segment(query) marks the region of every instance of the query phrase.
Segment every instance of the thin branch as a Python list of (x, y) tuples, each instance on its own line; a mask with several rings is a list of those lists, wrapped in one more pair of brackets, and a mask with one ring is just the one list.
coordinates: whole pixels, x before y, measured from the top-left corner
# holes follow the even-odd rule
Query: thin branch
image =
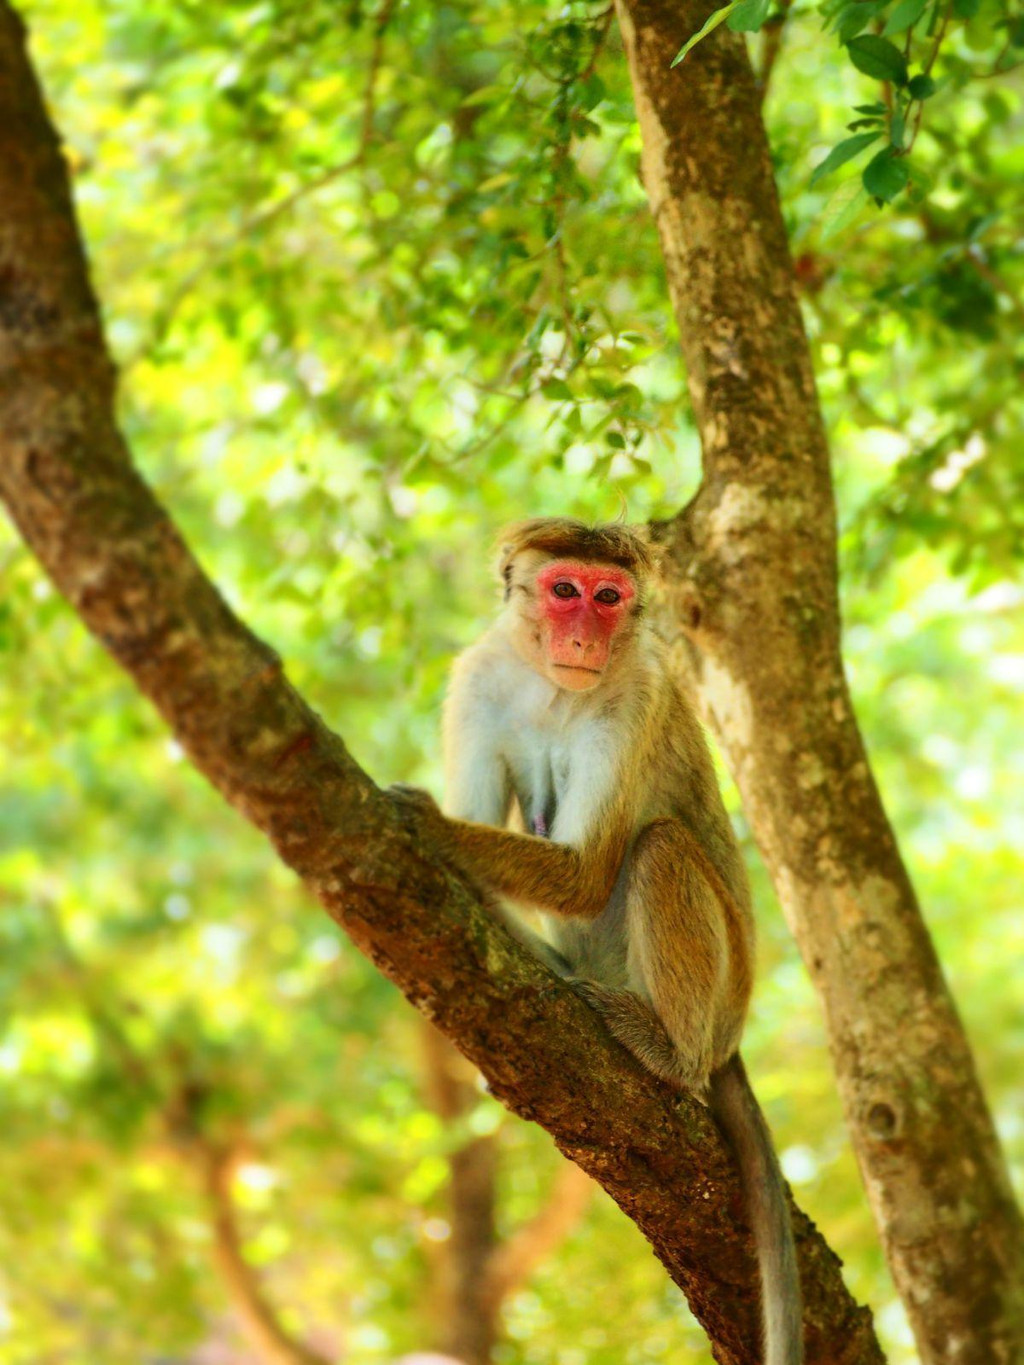
[(784, 27), (794, 0), (780, 0), (779, 12), (766, 21), (762, 29), (761, 58), (760, 66), (757, 76), (757, 83), (762, 104), (767, 96), (772, 73), (780, 51)]
[(560, 1169), (547, 1200), (535, 1215), (495, 1249), (485, 1269), (486, 1290), (489, 1298), (498, 1306), (525, 1284), (538, 1266), (559, 1247), (583, 1216), (595, 1188), (594, 1182), (577, 1165), (567, 1162)]
[(97, 1033), (106, 1043), (130, 1083), (151, 1099), (159, 1100), (160, 1088), (151, 1074), (147, 1061), (134, 1045), (117, 1016), (117, 1005), (106, 992), (99, 992), (72, 943), (56, 905), (45, 895), (39, 898), (40, 907), (49, 925), (56, 949), (78, 990), (82, 1007)]
[(233, 1150), (199, 1139), (192, 1149), (199, 1166), (213, 1234), (213, 1261), (247, 1340), (267, 1365), (332, 1365), (331, 1360), (296, 1338), (286, 1330), (264, 1292), (256, 1272), (244, 1258), (232, 1191), (233, 1172), (237, 1159)]

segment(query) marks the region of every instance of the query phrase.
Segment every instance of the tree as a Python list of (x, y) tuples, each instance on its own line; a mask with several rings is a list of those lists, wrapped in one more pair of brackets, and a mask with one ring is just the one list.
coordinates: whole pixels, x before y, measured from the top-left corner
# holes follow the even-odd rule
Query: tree
[[(706, 631), (709, 619), (714, 625), (714, 614), (707, 618), (705, 613), (709, 612), (710, 602), (706, 602), (700, 597), (695, 598), (691, 591), (686, 595), (683, 604), (683, 608), (684, 620), (687, 620), (691, 632), (695, 624), (699, 631)], [(206, 761), (219, 764), (224, 761), (216, 755), (216, 745), (212, 739), (204, 734), (193, 734), (190, 740), (197, 752), (201, 752)], [(563, 106), (559, 109), (556, 108), (557, 119), (561, 121), (564, 125), (572, 111), (572, 102), (569, 98), (568, 91), (572, 89), (572, 82), (566, 80), (564, 86), (560, 86), (564, 94)], [(551, 378), (545, 378), (541, 375), (543, 384), (546, 384), (550, 391), (549, 396), (556, 401), (565, 395), (555, 387), (559, 384), (567, 386), (565, 379)], [(745, 101), (745, 109), (750, 112), (751, 101), (750, 100), (750, 82), (747, 78), (743, 78), (739, 83), (740, 99), (740, 105)], [(736, 60), (736, 49), (728, 46), (715, 46), (715, 48), (710, 48), (706, 50), (715, 53), (726, 53), (726, 58), (721, 60)], [(572, 336), (572, 331), (579, 327), (579, 319), (574, 317), (569, 317), (565, 322), (565, 326), (564, 331), (567, 338)], [(618, 430), (610, 430), (610, 434), (616, 434), (620, 435), (620, 440), (625, 442), (625, 435), (621, 434), (621, 431), (629, 431), (629, 427), (623, 425), (625, 419), (624, 416), (617, 416)], [(694, 61), (706, 61), (710, 64), (706, 69), (711, 71), (711, 79), (716, 79), (714, 63), (706, 55), (702, 57), (698, 51), (694, 55)], [(137, 504), (132, 500), (131, 510), (127, 518), (128, 524), (135, 524), (135, 520), (137, 516), (138, 509), (141, 504)], [(780, 294), (781, 301), (780, 308), (791, 307), (791, 318), (792, 316), (792, 305), (785, 301), (788, 294), (788, 284), (786, 284), (784, 289), (781, 289)], [(785, 252), (783, 247), (782, 252), (775, 263), (778, 272), (780, 265), (785, 265)], [(655, 33), (657, 33), (657, 26), (652, 23), (644, 23), (644, 25), (640, 25), (640, 32), (648, 28)], [(273, 663), (269, 661), (261, 651), (257, 650), (257, 657), (261, 663), (267, 662), (271, 668)], [(738, 290), (740, 308), (743, 305), (744, 299), (748, 297), (748, 293), (744, 293), (743, 289)], [(659, 71), (664, 70), (665, 63), (662, 60), (657, 63), (652, 62), (655, 71)], [(729, 276), (728, 270), (725, 265), (722, 265), (721, 281), (728, 280)], [(663, 56), (667, 39), (663, 33), (659, 42)], [(691, 375), (700, 373), (699, 366), (695, 366), (691, 363)], [(104, 603), (98, 602), (95, 608), (101, 613), (105, 611)], [(82, 276), (78, 276), (79, 294), (79, 298), (84, 298), (81, 292)], [(234, 778), (225, 778), (223, 773), (221, 773), (221, 779), (228, 782), (228, 786), (232, 784)], [(317, 752), (318, 740), (309, 741), (315, 752)], [(703, 583), (699, 585), (706, 594), (709, 584)], [(573, 68), (573, 76), (572, 81), (575, 82), (579, 71)], [(273, 692), (272, 683), (272, 678), (268, 678), (266, 684)], [(788, 332), (784, 332), (784, 336), (793, 337), (791, 321), (791, 328)], [(266, 811), (260, 811), (261, 818), (270, 818)], [(165, 699), (165, 707), (172, 707), (173, 703), (169, 700)], [(700, 614), (700, 621), (694, 621), (695, 612)], [(111, 511), (116, 508), (116, 502), (111, 500)], [(733, 486), (739, 486), (740, 480), (733, 480)], [(221, 617), (225, 625), (225, 629), (227, 629), (227, 618)], [(298, 757), (302, 759), (303, 749), (299, 749)], [(632, 401), (626, 393), (622, 401), (628, 400)], [(706, 71), (704, 67), (695, 67), (695, 70), (699, 70)], [(71, 275), (72, 280), (74, 280), (74, 270), (72, 270)], [(707, 636), (700, 643), (706, 644)], [(478, 108), (478, 105), (470, 105), (470, 108)], [(755, 160), (754, 165), (755, 172), (758, 167)], [(198, 583), (198, 579), (193, 579), (193, 584)], [(210, 680), (206, 680), (204, 685), (209, 685)], [(763, 159), (759, 166), (763, 170)], [(100, 387), (100, 395), (102, 398), (102, 384)], [(154, 681), (154, 685), (165, 685)], [(299, 850), (299, 857), (302, 857), (302, 850)], [(587, 325), (585, 321), (580, 331)], [(216, 609), (219, 617), (220, 615), (220, 609)], [(694, 332), (695, 336), (699, 336), (699, 332)], [(616, 449), (616, 445), (612, 445), (612, 450)], [(564, 262), (562, 268), (564, 273), (565, 266)], [(301, 726), (302, 733), (300, 737), (305, 733)], [(367, 108), (371, 108), (371, 104), (367, 104)], [(93, 360), (96, 360), (96, 355), (93, 355)], [(214, 758), (209, 758), (211, 752)], [(762, 177), (762, 191), (763, 189), (763, 175)], [(213, 605), (209, 610), (214, 610)], [(653, 17), (657, 20), (657, 14)], [(707, 71), (704, 78), (707, 79)], [(804, 397), (807, 397), (807, 393), (804, 393)], [(179, 560), (179, 564), (185, 561)], [(585, 79), (590, 79), (587, 75)], [(556, 200), (556, 208), (557, 210), (557, 198)], [(213, 744), (213, 748), (209, 747)], [(219, 767), (216, 771), (220, 771)]]

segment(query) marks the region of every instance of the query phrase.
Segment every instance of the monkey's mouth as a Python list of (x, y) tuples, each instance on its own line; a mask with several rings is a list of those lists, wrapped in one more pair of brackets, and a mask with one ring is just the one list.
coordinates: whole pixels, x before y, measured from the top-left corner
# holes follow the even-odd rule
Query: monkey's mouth
[(600, 676), (603, 670), (599, 669), (595, 669), (583, 666), (575, 665), (555, 664), (555, 667), (563, 670), (588, 673), (596, 676)]

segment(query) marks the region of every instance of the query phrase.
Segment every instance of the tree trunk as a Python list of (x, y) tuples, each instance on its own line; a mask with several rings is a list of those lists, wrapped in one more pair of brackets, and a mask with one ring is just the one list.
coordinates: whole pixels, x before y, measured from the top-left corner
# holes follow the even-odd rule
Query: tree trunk
[[(500, 1336), (502, 1308), (508, 1297), (522, 1287), (543, 1260), (554, 1252), (583, 1216), (595, 1185), (575, 1163), (564, 1162), (545, 1201), (532, 1217), (499, 1240), (496, 1229), (497, 1183), (499, 1148), (496, 1133), (469, 1139), (451, 1152), (448, 1202), (451, 1230), (441, 1267), (438, 1301), (441, 1306), (440, 1350), (470, 1365), (488, 1365)], [(437, 1029), (424, 1019), (422, 1033), (427, 1095), (432, 1108), (449, 1128), (466, 1119), (478, 1101), (478, 1073)]]
[[(284, 678), (278, 658), (231, 613), (135, 470), (113, 419), (114, 382), (74, 220), (66, 169), (24, 49), (22, 26), (5, 0), (0, 2), (0, 496), (59, 590), (160, 711), (197, 767), (271, 842), (353, 940), (480, 1067), (492, 1091), (512, 1110), (545, 1126), (562, 1150), (603, 1186), (645, 1233), (710, 1336), (722, 1365), (751, 1365), (758, 1359), (758, 1293), (738, 1178), (706, 1110), (655, 1081), (606, 1035), (591, 1009), (526, 953), (404, 823), (401, 810), (374, 785)], [(866, 1310), (858, 1309), (842, 1284), (836, 1258), (803, 1214), (794, 1214), (804, 1292), (808, 1365), (866, 1365), (881, 1359)]]
[[(449, 1153), (448, 1211), (451, 1232), (443, 1248), (439, 1290), (439, 1347), (442, 1352), (469, 1365), (489, 1365), (498, 1334), (498, 1304), (487, 1291), (487, 1269), (497, 1244), (495, 1221), (498, 1146), (494, 1133), (469, 1138)], [(469, 1115), (476, 1102), (475, 1071), (432, 1024), (423, 1020), (422, 1036), (426, 1089), (431, 1107), (449, 1130)]]
[(756, 88), (743, 41), (722, 27), (671, 70), (677, 49), (705, 20), (709, 6), (692, 0), (617, 0), (643, 139), (643, 177), (660, 234), (704, 455), (704, 480), (696, 498), (678, 517), (657, 529), (668, 548), (670, 630), (703, 712), (719, 736), (779, 896), (822, 1001), (843, 1105), (883, 1244), (926, 1362), (1012, 1362), (1024, 1357), (1024, 1228), (963, 1031), (878, 796), (853, 712), (840, 658), (834, 505), (827, 448)]

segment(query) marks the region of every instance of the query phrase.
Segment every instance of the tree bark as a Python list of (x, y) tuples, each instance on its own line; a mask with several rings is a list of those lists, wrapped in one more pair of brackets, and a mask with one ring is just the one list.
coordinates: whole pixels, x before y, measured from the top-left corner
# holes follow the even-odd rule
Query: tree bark
[(844, 1108), (883, 1244), (926, 1362), (1012, 1362), (1024, 1357), (1024, 1228), (964, 1034), (874, 784), (841, 664), (834, 506), (828, 452), (756, 87), (743, 41), (722, 27), (671, 70), (674, 55), (710, 12), (702, 0), (617, 0), (643, 139), (643, 178), (658, 227), (704, 454), (704, 481), (693, 503), (657, 531), (668, 549), (669, 621), (676, 657), (723, 746), (765, 861), (822, 1001)]
[[(406, 825), (398, 806), (378, 790), (285, 679), (278, 658), (231, 613), (133, 467), (114, 419), (114, 379), (75, 224), (66, 169), (25, 52), (22, 26), (5, 0), (0, 4), (0, 496), (59, 590), (160, 711), (197, 767), (259, 829), (354, 941), (481, 1070), (494, 1094), (512, 1110), (545, 1126), (562, 1151), (602, 1184), (645, 1234), (709, 1334), (722, 1365), (750, 1365), (758, 1359), (758, 1292), (738, 1179), (707, 1111), (656, 1082), (608, 1038), (592, 1011), (521, 948)], [(856, 1307), (840, 1279), (837, 1259), (804, 1215), (796, 1212), (795, 1225), (804, 1288), (808, 1363), (881, 1361), (867, 1311)]]

